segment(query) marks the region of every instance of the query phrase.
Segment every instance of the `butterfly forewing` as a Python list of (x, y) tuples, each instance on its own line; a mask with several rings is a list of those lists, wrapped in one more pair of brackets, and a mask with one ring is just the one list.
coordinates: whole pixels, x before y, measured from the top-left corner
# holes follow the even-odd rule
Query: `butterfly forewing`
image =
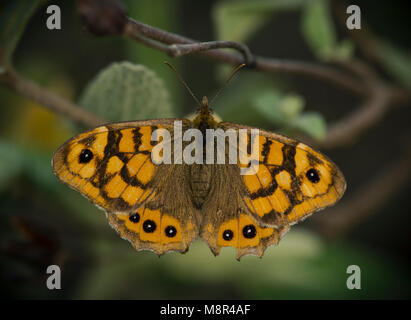
[(189, 188), (186, 176), (187, 167), (168, 164), (154, 164), (151, 158), (151, 152), (156, 144), (152, 139), (152, 134), (154, 130), (161, 128), (168, 130), (172, 140), (174, 119), (142, 121), (108, 124), (77, 136), (67, 142), (57, 150), (53, 158), (53, 168), (55, 173), (60, 180), (85, 196), (92, 202), (106, 211), (110, 223), (120, 234), (124, 238), (130, 241), (137, 250), (144, 249), (152, 250), (160, 254), (170, 250), (186, 251), (190, 242), (198, 235), (199, 215), (198, 211), (194, 208), (188, 193)]
[[(259, 158), (258, 173), (250, 175), (242, 175), (242, 181), (246, 188), (246, 193), (243, 198), (248, 208), (263, 225), (281, 226), (286, 223), (294, 224), (303, 219), (314, 212), (334, 204), (339, 200), (345, 191), (346, 185), (343, 175), (335, 164), (325, 156), (302, 143), (296, 140), (263, 130), (259, 130), (258, 144)], [(250, 127), (229, 123), (220, 123), (222, 128), (251, 129)]]

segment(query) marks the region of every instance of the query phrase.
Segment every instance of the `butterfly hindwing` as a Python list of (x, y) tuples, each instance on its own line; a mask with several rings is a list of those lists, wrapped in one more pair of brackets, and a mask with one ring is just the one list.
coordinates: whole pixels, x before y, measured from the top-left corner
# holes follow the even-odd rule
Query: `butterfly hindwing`
[(217, 255), (223, 247), (231, 246), (236, 248), (238, 259), (247, 254), (256, 255), (261, 257), (268, 246), (278, 243), (279, 239), (288, 229), (287, 225), (276, 228), (262, 225), (260, 221), (256, 220), (243, 201), (242, 195), (246, 192), (244, 186), (241, 181), (240, 171), (238, 165), (215, 165), (211, 167), (213, 170), (213, 182), (208, 199), (204, 204), (202, 208), (203, 221), (200, 235), (208, 244), (213, 253)]

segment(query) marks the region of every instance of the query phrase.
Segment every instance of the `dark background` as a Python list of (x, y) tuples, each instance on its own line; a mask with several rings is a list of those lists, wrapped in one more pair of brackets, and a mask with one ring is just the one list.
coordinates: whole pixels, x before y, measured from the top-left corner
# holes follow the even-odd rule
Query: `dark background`
[[(355, 299), (374, 298), (382, 299), (409, 298), (411, 249), (410, 244), (411, 203), (409, 198), (411, 186), (409, 179), (380, 207), (341, 235), (326, 238), (316, 229), (316, 222), (327, 214), (327, 209), (292, 229), (277, 248), (270, 248), (262, 259), (247, 256), (240, 263), (234, 260), (234, 250), (225, 249), (216, 259), (201, 240), (194, 243), (186, 255), (171, 253), (160, 258), (149, 252), (136, 252), (109, 227), (102, 212), (76, 193), (58, 182), (51, 172), (50, 160), (57, 147), (79, 131), (67, 119), (52, 113), (4, 88), (0, 88), (0, 135), (10, 148), (2, 147), (7, 162), (13, 148), (24, 154), (21, 167), (0, 186), (0, 295), (9, 298), (47, 299), (144, 298), (278, 299), (309, 298)], [(162, 64), (163, 60), (171, 61), (196, 94), (211, 96), (221, 87), (221, 63), (193, 56), (174, 59), (122, 37), (94, 37), (84, 31), (72, 1), (55, 1), (62, 9), (62, 30), (52, 32), (45, 27), (46, 5), (41, 6), (29, 22), (14, 56), (14, 65), (22, 74), (70, 100), (77, 101), (88, 82), (103, 68), (112, 62), (126, 60), (152, 68), (165, 82), (177, 115), (184, 116), (195, 111), (195, 103), (171, 71)], [(347, 146), (325, 150), (326, 154), (338, 164), (346, 178), (348, 186), (344, 197), (337, 207), (356, 195), (363, 186), (404, 155), (409, 148), (411, 108), (409, 104), (389, 111), (383, 120), (368, 130), (356, 141)], [(213, 21), (213, 9), (218, 1), (131, 1), (124, 1), (129, 15), (135, 19), (185, 36), (204, 41), (216, 39), (216, 27)], [(301, 12), (297, 10), (274, 13), (273, 18), (247, 41), (252, 52), (263, 56), (315, 62), (315, 58), (300, 31)], [(284, 74), (265, 74), (286, 90), (304, 97), (305, 109), (319, 111), (330, 124), (355, 109), (360, 102), (358, 97), (331, 84), (310, 77)], [(378, 37), (383, 38), (410, 54), (409, 25), (411, 7), (407, 1), (370, 1), (356, 1), (361, 8), (363, 21)], [(238, 94), (235, 90), (239, 82), (251, 81), (257, 72), (241, 71), (216, 101), (215, 110), (223, 114), (225, 120), (250, 124), (244, 121), (248, 116), (258, 126), (272, 130), (277, 127), (253, 117), (254, 110), (250, 107), (244, 114), (222, 105)], [(46, 287), (46, 266), (56, 263), (62, 267), (62, 290), (49, 291)], [(353, 264), (360, 265), (362, 273), (362, 290), (346, 289), (346, 267)], [(396, 83), (384, 69), (370, 62), (386, 80)], [(346, 36), (345, 30), (336, 22), (339, 39)], [(357, 48), (354, 55), (364, 58)]]

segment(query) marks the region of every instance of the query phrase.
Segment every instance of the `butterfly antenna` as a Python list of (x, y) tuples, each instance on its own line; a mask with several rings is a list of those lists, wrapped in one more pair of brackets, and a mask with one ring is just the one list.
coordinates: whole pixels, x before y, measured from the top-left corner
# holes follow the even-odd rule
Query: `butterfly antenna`
[(194, 94), (190, 88), (181, 76), (177, 71), (175, 67), (170, 63), (168, 61), (164, 61), (164, 65), (165, 63), (171, 69), (175, 72), (178, 77), (180, 81), (185, 87), (197, 103), (200, 107), (201, 105), (201, 104), (197, 97)]
[(222, 88), (219, 89), (215, 96), (211, 99), (210, 104), (211, 105), (212, 103), (226, 87), (232, 79), (237, 72), (247, 64), (245, 64), (243, 63), (234, 69), (234, 70), (230, 76), (226, 81)]

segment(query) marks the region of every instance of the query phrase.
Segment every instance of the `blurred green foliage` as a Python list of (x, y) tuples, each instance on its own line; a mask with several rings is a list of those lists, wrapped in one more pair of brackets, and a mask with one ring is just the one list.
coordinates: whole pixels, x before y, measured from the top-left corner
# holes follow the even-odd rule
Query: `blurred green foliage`
[(0, 4), (0, 65), (6, 65), (10, 63), (14, 51), (19, 39), (21, 36), (28, 20), (38, 6), (40, 2), (39, 0), (21, 0), (8, 3), (4, 2)]
[(22, 168), (22, 161), (23, 157), (14, 145), (0, 140), (0, 155), (3, 155), (0, 159), (0, 190), (4, 190), (8, 185), (11, 179), (20, 173)]
[(403, 84), (411, 88), (411, 55), (404, 51), (391, 44), (385, 40), (378, 40), (377, 43), (377, 48), (376, 52), (378, 57), (382, 62), (385, 69)]
[(245, 42), (271, 19), (277, 14), (289, 10), (293, 10), (301, 8), (302, 5), (311, 0), (256, 0), (252, 1), (246, 0), (240, 0), (238, 1), (225, 1), (217, 2), (214, 8), (213, 15), (214, 20), (217, 30), (217, 38), (221, 40), (225, 40), (229, 39), (233, 41)]
[[(164, 67), (162, 61), (170, 61), (178, 68), (180, 60), (171, 58), (164, 53), (147, 47), (141, 46), (131, 41), (127, 41), (125, 45), (127, 57), (133, 62), (137, 61), (155, 72), (164, 82), (166, 86), (173, 94), (170, 98), (173, 103), (176, 110), (181, 112), (180, 108), (182, 88), (176, 79), (174, 74)], [(127, 8), (128, 15), (139, 21), (143, 21), (151, 25), (171, 32), (175, 32), (179, 33), (178, 27), (177, 10), (177, 6), (172, 1), (166, 0), (141, 0), (137, 1), (133, 0), (124, 1)]]
[(353, 52), (353, 45), (349, 40), (344, 40), (338, 43), (336, 29), (332, 19), (328, 0), (313, 0), (306, 3), (303, 9), (301, 28), (302, 33), (306, 41), (317, 58), (324, 61), (337, 60), (345, 60), (349, 59)]
[[(214, 257), (205, 243), (201, 241), (195, 241), (185, 255), (170, 253), (159, 258), (151, 253), (143, 252), (136, 254), (129, 244), (106, 240), (94, 241), (94, 251), (98, 255), (97, 263), (91, 267), (85, 276), (87, 280), (80, 286), (77, 297), (87, 299), (100, 299), (113, 298), (117, 299), (140, 298), (154, 299), (159, 298), (191, 299), (204, 298), (291, 299), (338, 299), (383, 298), (383, 292), (390, 292), (390, 298), (398, 298), (406, 294), (405, 289), (396, 290), (402, 287), (402, 282), (410, 280), (398, 273), (389, 277), (384, 276), (394, 268), (402, 270), (388, 262), (381, 262), (376, 256), (342, 243), (325, 244), (316, 234), (298, 228), (286, 235), (278, 246), (269, 248), (262, 259), (246, 256), (239, 262), (235, 260), (235, 250), (231, 248), (224, 248), (218, 257)], [(346, 269), (351, 262), (361, 266), (363, 273), (362, 290), (347, 290), (346, 285), (347, 276)]]
[(282, 129), (286, 132), (292, 133), (292, 130), (303, 132), (319, 140), (325, 138), (326, 132), (326, 124), (324, 119), (321, 114), (314, 112), (308, 112), (302, 113), (304, 106), (304, 101), (300, 95), (290, 94), (285, 95), (272, 89), (260, 95), (254, 103), (256, 111), (260, 113), (275, 126), (279, 128), (280, 131)]
[[(233, 249), (226, 247), (216, 259), (202, 241), (195, 241), (187, 254), (170, 253), (160, 258), (150, 252), (137, 252), (108, 226), (104, 214), (77, 193), (64, 186), (53, 176), (50, 161), (55, 148), (80, 130), (69, 121), (47, 111), (41, 107), (0, 88), (1, 105), (0, 170), (0, 229), (1, 235), (0, 294), (11, 297), (28, 298), (75, 298), (79, 299), (138, 298), (199, 298), (292, 299), (343, 298), (348, 299), (409, 297), (410, 273), (400, 260), (392, 261), (379, 252), (352, 242), (349, 238), (327, 241), (305, 227), (296, 227), (285, 236), (278, 247), (270, 247), (263, 258), (246, 257), (237, 263)], [(117, 62), (104, 66), (98, 74), (89, 74), (90, 83), (80, 91), (79, 105), (110, 121), (171, 117), (185, 113), (180, 106), (181, 88), (174, 74), (162, 65), (165, 55), (124, 39), (123, 59), (130, 62)], [(290, 134), (304, 133), (321, 140), (327, 133), (324, 115), (307, 110), (306, 101), (278, 77), (244, 71), (234, 79), (212, 106), (218, 115), (227, 121), (238, 122)], [(268, 23), (284, 11), (301, 11), (302, 36), (318, 59), (350, 58), (352, 50), (350, 42), (339, 42), (330, 16), (328, 2), (321, 0), (265, 1), (242, 0), (216, 2), (211, 10), (218, 39), (248, 41)], [(64, 63), (57, 55), (53, 61), (22, 54), (26, 60), (18, 66), (49, 89), (75, 101), (75, 74), (59, 67)], [(179, 31), (179, 3), (163, 0), (125, 1), (129, 15), (146, 23), (172, 31)], [(17, 14), (21, 17), (13, 32), (1, 28), (1, 49), (11, 53), (32, 10), (27, 1), (9, 1), (7, 11), (2, 11), (0, 26)], [(409, 57), (398, 49), (384, 45), (379, 53), (392, 57), (385, 66), (409, 85)], [(47, 264), (62, 263), (64, 291), (58, 292), (45, 290), (44, 277)], [(347, 290), (346, 285), (346, 268), (352, 264), (360, 265), (363, 273), (362, 290)], [(39, 233), (57, 245), (51, 251), (37, 242), (33, 234)], [(33, 232), (26, 233), (13, 222), (16, 217)], [(79, 71), (88, 62), (79, 60)], [(71, 53), (75, 55), (83, 48), (78, 48)], [(43, 42), (49, 36), (45, 32)]]

